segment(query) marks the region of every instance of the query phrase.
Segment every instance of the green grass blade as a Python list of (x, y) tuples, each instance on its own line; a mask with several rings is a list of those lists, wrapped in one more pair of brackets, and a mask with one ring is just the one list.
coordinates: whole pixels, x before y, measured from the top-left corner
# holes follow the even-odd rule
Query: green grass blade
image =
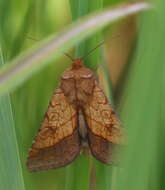
[[(96, 188), (97, 190), (101, 189), (110, 190), (112, 189), (113, 190), (111, 183), (113, 182), (113, 178), (112, 177), (114, 173), (115, 169), (115, 167), (111, 165), (109, 166), (103, 164), (98, 161), (95, 161), (96, 173), (96, 181), (97, 183)], [(113, 104), (113, 94), (112, 87), (111, 83), (107, 66), (107, 64), (104, 59), (102, 59), (102, 63), (99, 68), (99, 77), (100, 85), (104, 90), (106, 95), (110, 102), (112, 106)]]
[[(14, 122), (10, 96), (8, 94), (6, 95), (1, 97), (0, 100), (0, 150), (1, 154), (0, 159), (0, 177), (1, 181), (0, 185), (0, 189), (6, 190), (10, 189), (15, 190), (21, 189), (19, 190), (25, 190), (24, 183), (24, 181), (22, 173), (22, 169), (20, 160), (18, 147), (16, 135), (15, 130), (15, 124)], [(0, 49), (0, 64), (4, 64), (2, 63), (4, 62), (1, 48)]]
[(165, 104), (164, 100), (165, 94), (164, 88), (165, 74), (165, 68), (164, 64), (165, 58), (164, 50), (165, 38), (165, 27), (163, 19), (164, 16), (165, 2), (162, 0), (156, 2), (154, 12), (152, 11), (144, 14), (140, 17), (139, 34), (139, 39), (134, 61), (129, 74), (123, 95), (123, 100), (121, 104), (121, 114), (124, 125), (128, 133), (128, 145), (123, 166), (123, 171), (117, 177), (116, 182), (117, 186), (116, 190), (155, 190), (160, 190), (164, 189), (164, 163), (165, 155), (164, 151), (165, 135)]
[(114, 21), (125, 16), (138, 12), (149, 7), (148, 3), (136, 3), (132, 4), (128, 4), (125, 6), (122, 5), (111, 10), (106, 10), (88, 17), (80, 21), (72, 26), (68, 29), (61, 33), (57, 34), (45, 42), (41, 43), (36, 47), (32, 49), (16, 59), (10, 64), (8, 64), (3, 68), (1, 69), (0, 76), (0, 90), (1, 94), (5, 93), (8, 90), (13, 88), (24, 81), (28, 78), (33, 74), (38, 71), (50, 62), (49, 61), (56, 57), (56, 58), (60, 56), (60, 52), (66, 51), (70, 47), (79, 42), (86, 37), (89, 36), (109, 23)]
[[(80, 155), (78, 160), (72, 165), (67, 168), (66, 173), (66, 177), (67, 181), (65, 189), (68, 190), (75, 190), (79, 189), (81, 190), (88, 189), (89, 185), (89, 159), (87, 156), (81, 155)], [(82, 0), (74, 1), (76, 0), (71, 0), (71, 4), (72, 16), (73, 20), (77, 20), (79, 18), (88, 14), (89, 12), (89, 1), (87, 0)], [(86, 41), (83, 41), (78, 45), (76, 47), (75, 57), (77, 57), (81, 56), (85, 54), (86, 46)], [(77, 5), (77, 9), (75, 9), (75, 5)], [(82, 180), (83, 178), (83, 182), (82, 184)]]

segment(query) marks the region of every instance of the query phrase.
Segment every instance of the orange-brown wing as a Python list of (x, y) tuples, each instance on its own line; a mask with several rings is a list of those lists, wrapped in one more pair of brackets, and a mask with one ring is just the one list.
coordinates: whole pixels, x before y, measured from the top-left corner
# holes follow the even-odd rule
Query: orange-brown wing
[(121, 142), (122, 135), (122, 131), (120, 123), (114, 111), (113, 110), (101, 88), (99, 87), (97, 83), (93, 91), (93, 94), (91, 98), (89, 104), (84, 105), (84, 111), (85, 117), (88, 127), (88, 142), (92, 153), (96, 158), (97, 159), (107, 164), (109, 164), (113, 163), (114, 156), (113, 155), (112, 151), (113, 151), (116, 144), (120, 144)]
[(62, 167), (72, 162), (79, 153), (80, 149), (80, 143), (78, 133), (77, 119), (77, 115), (76, 111), (73, 106), (69, 104), (61, 89), (57, 89), (53, 95), (40, 130), (39, 131), (35, 139), (29, 154), (27, 162), (27, 166), (30, 171), (36, 171), (52, 169)]

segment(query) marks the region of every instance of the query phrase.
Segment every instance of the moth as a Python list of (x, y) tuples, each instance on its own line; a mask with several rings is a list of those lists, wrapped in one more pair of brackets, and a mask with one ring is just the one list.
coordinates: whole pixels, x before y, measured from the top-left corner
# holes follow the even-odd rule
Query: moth
[(47, 112), (45, 114), (43, 122), (29, 152), (27, 163), (27, 168), (32, 172), (59, 168), (67, 165), (74, 161), (81, 151), (88, 146), (92, 155), (98, 160), (106, 164), (113, 164), (114, 161), (113, 156), (113, 151), (115, 146), (121, 143), (122, 132), (122, 128), (117, 116), (100, 86), (97, 81), (96, 77), (90, 69), (84, 66), (82, 58), (73, 59), (69, 56), (72, 60), (72, 66), (63, 73), (58, 89), (56, 89), (49, 104)]

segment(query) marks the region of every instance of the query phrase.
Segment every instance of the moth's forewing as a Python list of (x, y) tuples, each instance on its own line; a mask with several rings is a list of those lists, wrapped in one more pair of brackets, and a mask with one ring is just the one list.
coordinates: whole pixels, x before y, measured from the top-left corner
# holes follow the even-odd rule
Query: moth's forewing
[(29, 156), (27, 164), (29, 171), (34, 172), (45, 170), (54, 169), (58, 168), (63, 167), (71, 163), (79, 154), (79, 149), (80, 151), (79, 144), (79, 138), (78, 134), (77, 129), (73, 132), (73, 134), (63, 139), (53, 146), (47, 147), (42, 149), (38, 149), (36, 154), (35, 155), (31, 154)]
[(116, 144), (120, 144), (121, 143), (122, 133), (122, 129), (119, 121), (118, 120), (116, 115), (109, 103), (101, 88), (99, 87), (97, 83), (93, 91), (93, 93), (89, 103), (85, 105), (84, 106), (84, 113), (85, 117), (88, 127), (88, 136), (89, 146), (94, 157), (102, 162), (107, 164), (111, 164), (114, 162), (114, 158), (113, 151)]
[(116, 146), (116, 145), (106, 140), (102, 137), (94, 134), (94, 132), (93, 134), (89, 128), (88, 133), (88, 141), (91, 152), (94, 157), (98, 160), (106, 164), (112, 164), (116, 163), (115, 156), (114, 158), (114, 153)]
[(39, 171), (44, 170), (53, 169), (65, 166), (73, 161), (80, 152), (80, 142), (78, 134), (77, 117), (77, 113), (73, 106), (69, 104), (61, 89), (57, 89), (52, 98), (50, 103), (40, 130), (37, 135), (28, 156), (27, 166), (30, 171)]

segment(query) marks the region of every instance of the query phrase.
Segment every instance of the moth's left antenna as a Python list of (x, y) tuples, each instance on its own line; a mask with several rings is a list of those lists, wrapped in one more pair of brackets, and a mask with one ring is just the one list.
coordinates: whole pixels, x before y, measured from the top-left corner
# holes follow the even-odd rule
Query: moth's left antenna
[[(35, 41), (39, 41), (39, 40), (30, 36), (27, 36), (27, 39)], [(69, 54), (65, 53), (63, 54), (68, 57), (71, 61), (75, 61), (74, 60)]]
[(65, 53), (63, 54), (68, 57), (71, 61), (74, 61), (74, 57), (73, 59), (69, 54)]
[(36, 41), (40, 41), (39, 40), (30, 36), (25, 37), (30, 40)]

